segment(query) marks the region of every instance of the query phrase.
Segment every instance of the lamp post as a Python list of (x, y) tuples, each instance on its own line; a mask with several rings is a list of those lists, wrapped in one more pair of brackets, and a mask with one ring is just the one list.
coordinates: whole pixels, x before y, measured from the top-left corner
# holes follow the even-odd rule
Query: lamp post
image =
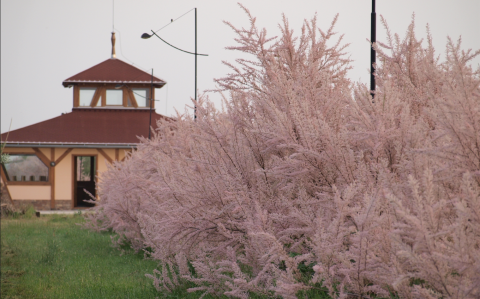
[(151, 127), (152, 109), (152, 105), (154, 100), (153, 97), (153, 67), (152, 69), (151, 76), (151, 80), (150, 97), (149, 105), (150, 109), (149, 124), (149, 131), (148, 129), (149, 134), (148, 137), (150, 141), (151, 139)]
[(374, 48), (373, 47), (373, 43), (377, 42), (376, 41), (376, 19), (375, 4), (375, 0), (372, 0), (372, 4), (371, 23), (371, 43), (372, 43), (370, 56), (371, 60), (371, 67), (370, 84), (370, 88), (371, 92), (372, 100), (374, 100), (376, 86), (375, 82), (375, 78), (374, 74), (375, 70), (374, 65), (376, 62), (376, 52)]
[(164, 40), (159, 36), (157, 35), (155, 31), (151, 30), (152, 34), (144, 33), (142, 34), (141, 38), (144, 39), (148, 39), (154, 35), (168, 45), (180, 51), (190, 54), (195, 55), (195, 93), (194, 91), (195, 98), (194, 117), (196, 120), (196, 112), (197, 92), (197, 56), (208, 56), (208, 54), (201, 54), (197, 53), (197, 10), (195, 7), (195, 51), (194, 53), (187, 51), (183, 50), (172, 45)]

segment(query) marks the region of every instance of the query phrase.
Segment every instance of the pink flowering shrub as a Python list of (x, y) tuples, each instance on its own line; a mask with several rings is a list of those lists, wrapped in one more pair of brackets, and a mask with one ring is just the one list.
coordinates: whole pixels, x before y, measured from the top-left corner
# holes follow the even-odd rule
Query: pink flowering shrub
[(341, 41), (332, 31), (337, 17), (326, 32), (317, 28), (316, 18), (306, 21), (299, 36), (295, 37), (285, 17), (281, 26), (282, 34), (277, 40), (256, 27), (254, 19), (245, 8), (250, 20), (249, 28), (237, 28), (227, 23), (237, 34), (235, 50), (250, 54), (252, 58), (229, 63), (232, 73), (217, 81), (224, 98), (222, 110), (216, 109), (205, 95), (199, 99), (196, 121), (189, 114), (179, 115), (175, 121), (161, 121), (153, 140), (144, 140), (125, 162), (114, 164), (102, 177), (97, 213), (89, 216), (88, 226), (98, 229), (110, 228), (136, 249), (148, 248), (152, 257), (160, 261), (162, 266), (149, 276), (160, 291), (169, 291), (188, 280), (197, 286), (188, 291), (248, 299), (250, 293), (296, 298), (299, 291), (324, 285), (333, 298), (346, 298), (352, 294), (365, 297), (397, 295), (401, 298), (479, 298), (480, 292), (480, 72), (472, 69), (468, 63), (480, 52), (462, 51), (459, 43), (448, 42), (445, 62), (440, 62), (428, 37), (426, 47), (415, 37), (413, 20), (403, 40), (389, 33), (387, 43), (375, 45), (379, 61), (376, 73), (378, 87), (373, 101), (365, 85), (351, 83), (346, 77), (350, 62)]

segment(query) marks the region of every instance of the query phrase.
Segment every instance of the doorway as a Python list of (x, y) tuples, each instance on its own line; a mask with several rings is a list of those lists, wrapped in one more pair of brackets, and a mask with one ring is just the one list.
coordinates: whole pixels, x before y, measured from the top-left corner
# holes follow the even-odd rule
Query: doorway
[[(95, 200), (96, 196), (96, 172), (97, 165), (96, 160), (96, 156), (74, 156), (74, 207), (92, 207), (95, 205), (92, 203), (85, 202), (85, 200)], [(89, 192), (94, 198), (91, 197), (85, 190)]]

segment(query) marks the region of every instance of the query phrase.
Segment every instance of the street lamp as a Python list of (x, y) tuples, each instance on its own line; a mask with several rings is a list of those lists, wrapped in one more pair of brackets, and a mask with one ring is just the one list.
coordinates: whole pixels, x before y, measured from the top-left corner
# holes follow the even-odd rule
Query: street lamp
[(157, 35), (155, 31), (151, 30), (153, 34), (143, 33), (141, 37), (143, 39), (148, 39), (154, 35), (168, 45), (176, 49), (189, 54), (195, 55), (195, 100), (194, 117), (196, 120), (196, 112), (197, 92), (197, 56), (209, 56), (206, 54), (201, 54), (197, 53), (197, 10), (195, 7), (195, 51), (194, 53), (187, 51), (183, 50), (172, 45), (164, 40), (159, 36)]
[(376, 86), (375, 82), (375, 78), (374, 74), (375, 70), (374, 65), (376, 62), (376, 52), (374, 48), (373, 47), (373, 43), (377, 42), (376, 41), (376, 19), (375, 4), (375, 0), (372, 0), (372, 4), (371, 23), (371, 44), (372, 42), (371, 51), (371, 66), (370, 87), (372, 99), (373, 101), (374, 99)]

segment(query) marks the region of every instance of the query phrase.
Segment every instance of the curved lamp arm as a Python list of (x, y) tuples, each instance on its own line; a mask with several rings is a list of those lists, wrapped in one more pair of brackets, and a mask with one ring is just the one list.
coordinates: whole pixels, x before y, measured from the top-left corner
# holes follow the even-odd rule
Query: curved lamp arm
[(147, 39), (153, 36), (154, 35), (158, 37), (161, 40), (170, 46), (176, 49), (189, 54), (204, 56), (208, 56), (208, 54), (202, 54), (189, 52), (178, 48), (170, 44), (164, 40), (159, 36), (152, 30), (152, 34), (150, 35), (146, 33), (142, 34), (141, 38), (143, 39)]

